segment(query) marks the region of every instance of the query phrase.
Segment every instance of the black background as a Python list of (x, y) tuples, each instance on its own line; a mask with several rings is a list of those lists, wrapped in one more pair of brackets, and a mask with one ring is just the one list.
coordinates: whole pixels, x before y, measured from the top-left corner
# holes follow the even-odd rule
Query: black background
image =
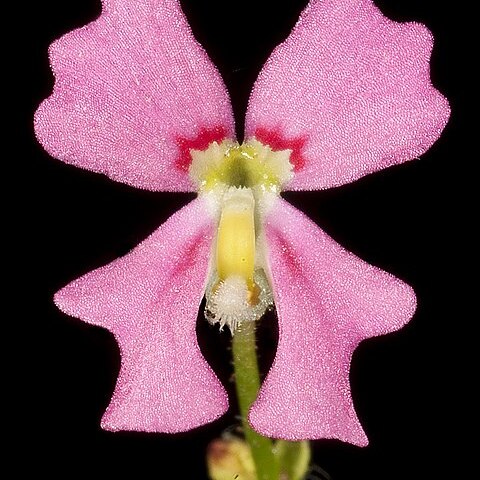
[[(152, 193), (131, 188), (51, 159), (34, 140), (31, 118), (40, 101), (50, 93), (53, 83), (47, 60), (47, 46), (59, 36), (94, 19), (100, 12), (99, 0), (45, 0), (29, 7), (32, 23), (28, 31), (28, 76), (22, 98), (24, 105), (20, 141), (23, 182), (20, 222), (25, 231), (21, 257), (27, 260), (22, 282), (24, 295), (16, 319), (22, 330), (22, 343), (17, 355), (27, 360), (16, 377), (22, 414), (15, 419), (20, 438), (12, 445), (23, 461), (17, 462), (16, 471), (65, 478), (78, 474), (113, 476), (119, 474), (133, 478), (206, 479), (204, 456), (207, 443), (236, 422), (234, 405), (220, 421), (187, 433), (176, 435), (102, 432), (98, 423), (113, 390), (119, 366), (119, 352), (110, 333), (61, 314), (51, 303), (53, 293), (72, 279), (127, 252), (193, 196), (186, 194)], [(321, 192), (285, 193), (285, 198), (305, 212), (341, 244), (369, 262), (397, 275), (415, 288), (419, 302), (418, 311), (409, 325), (399, 332), (364, 342), (354, 354), (351, 375), (352, 391), (357, 412), (370, 439), (370, 446), (362, 449), (335, 441), (313, 441), (314, 462), (328, 472), (333, 480), (458, 478), (463, 462), (456, 457), (466, 441), (457, 426), (462, 422), (453, 401), (465, 389), (457, 374), (461, 360), (460, 330), (451, 326), (463, 321), (453, 310), (456, 256), (453, 243), (462, 229), (457, 223), (460, 191), (456, 176), (461, 169), (460, 136), (464, 122), (460, 109), (457, 13), (461, 7), (453, 2), (377, 0), (376, 4), (393, 20), (423, 22), (433, 31), (436, 41), (432, 59), (432, 83), (449, 98), (454, 113), (441, 139), (419, 160), (383, 171), (342, 187)], [(199, 1), (185, 0), (181, 2), (195, 34), (221, 72), (232, 97), (239, 132), (243, 131), (243, 118), (251, 86), (272, 49), (287, 36), (307, 0), (283, 2), (262, 0)], [(198, 331), (202, 351), (231, 393), (228, 334), (220, 335), (199, 316)], [(260, 329), (263, 369), (267, 369), (274, 355), (276, 328), (273, 315), (264, 320)]]

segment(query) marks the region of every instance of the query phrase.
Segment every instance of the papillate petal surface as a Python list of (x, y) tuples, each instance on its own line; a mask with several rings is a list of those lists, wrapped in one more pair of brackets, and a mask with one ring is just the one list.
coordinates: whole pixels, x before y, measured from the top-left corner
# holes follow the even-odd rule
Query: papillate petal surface
[(196, 337), (196, 321), (206, 282), (212, 240), (214, 233), (214, 223), (207, 213), (205, 202), (198, 198), (175, 214), (148, 238), (127, 255), (72, 282), (56, 294), (55, 303), (66, 313), (90, 323), (107, 328), (113, 333), (119, 345), (121, 354), (121, 370), (111, 402), (102, 420), (102, 427), (109, 430), (130, 430), (164, 432), (176, 432), (188, 430), (216, 419), (228, 409), (226, 393), (200, 352)]
[(190, 191), (195, 189), (188, 178), (189, 148), (206, 148), (211, 141), (234, 136), (234, 122), (229, 98), (220, 75), (192, 34), (178, 0), (103, 0), (103, 11), (97, 20), (60, 38), (50, 46), (50, 61), (55, 77), (53, 94), (41, 104), (35, 116), (35, 132), (40, 142), (51, 155), (69, 164), (104, 174), (115, 180), (145, 189), (171, 191)]
[(353, 181), (369, 173), (416, 158), (427, 150), (440, 135), (448, 119), (449, 109), (447, 101), (431, 84), (429, 62), (432, 46), (432, 36), (427, 28), (417, 23), (397, 23), (383, 16), (372, 0), (312, 0), (302, 14), (298, 23), (287, 40), (276, 48), (262, 70), (252, 92), (246, 118), (246, 137), (254, 136), (278, 149), (291, 148), (293, 152), (291, 158), (296, 174), (285, 190), (308, 190), (329, 188)]
[(415, 296), (411, 288), (393, 276), (363, 261), (340, 246), (302, 213), (280, 198), (268, 216), (265, 227), (270, 273), (279, 324), (279, 342), (275, 360), (250, 413), (249, 420), (254, 429), (267, 436), (294, 440), (307, 439), (334, 438), (364, 446), (368, 442), (355, 412), (350, 391), (349, 371), (352, 354), (359, 343), (364, 339), (394, 331), (402, 327), (411, 317), (415, 309)]

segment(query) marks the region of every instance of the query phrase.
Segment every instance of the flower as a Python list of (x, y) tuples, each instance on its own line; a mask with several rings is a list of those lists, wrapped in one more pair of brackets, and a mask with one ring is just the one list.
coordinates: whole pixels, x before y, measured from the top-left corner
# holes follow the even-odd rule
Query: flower
[(56, 294), (55, 303), (66, 313), (110, 330), (120, 344), (122, 366), (112, 400), (101, 422), (105, 429), (169, 432), (185, 431), (216, 419), (227, 410), (226, 392), (200, 353), (196, 340), (195, 323), (200, 302), (206, 294), (208, 320), (235, 328), (243, 321), (254, 321), (274, 301), (279, 321), (279, 342), (275, 360), (248, 417), (253, 428), (264, 435), (292, 440), (334, 438), (364, 446), (368, 441), (353, 408), (348, 378), (350, 360), (355, 348), (363, 339), (400, 329), (411, 317), (415, 308), (415, 295), (408, 285), (344, 250), (307, 217), (279, 197), (282, 190), (316, 190), (341, 185), (381, 169), (418, 157), (436, 141), (449, 118), (448, 102), (430, 83), (428, 64), (433, 40), (427, 28), (415, 23), (397, 23), (385, 18), (370, 0), (311, 0), (288, 39), (276, 48), (262, 70), (252, 92), (246, 118), (245, 141), (241, 146), (235, 141), (233, 116), (227, 92), (217, 71), (194, 38), (176, 0), (103, 0), (103, 12), (96, 21), (66, 35), (52, 44), (49, 55), (56, 80), (52, 95), (42, 103), (35, 115), (36, 136), (50, 154), (64, 161), (136, 187), (159, 191), (198, 191), (198, 197), (175, 214), (129, 254), (76, 280)]

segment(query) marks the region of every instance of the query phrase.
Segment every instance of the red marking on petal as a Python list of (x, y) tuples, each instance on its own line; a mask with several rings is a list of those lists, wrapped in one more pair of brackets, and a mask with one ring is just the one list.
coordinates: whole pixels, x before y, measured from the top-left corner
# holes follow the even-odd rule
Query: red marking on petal
[(307, 140), (307, 136), (302, 136), (289, 139), (285, 138), (279, 130), (272, 130), (267, 128), (259, 127), (255, 130), (255, 135), (256, 139), (265, 144), (267, 144), (275, 151), (289, 149), (293, 151), (290, 157), (290, 161), (294, 167), (294, 171), (299, 171), (304, 167), (306, 162), (302, 152)]
[(202, 150), (206, 150), (211, 143), (215, 141), (219, 143), (225, 139), (227, 135), (227, 129), (222, 126), (217, 126), (210, 128), (202, 126), (197, 136), (193, 138), (186, 138), (179, 135), (175, 140), (179, 149), (179, 155), (175, 161), (175, 165), (177, 169), (187, 172), (192, 160), (190, 153), (190, 149)]
[(205, 238), (210, 236), (210, 228), (208, 225), (192, 238), (189, 241), (181, 250), (184, 252), (182, 256), (178, 261), (173, 271), (172, 276), (182, 275), (194, 266), (198, 260), (199, 254), (201, 250), (204, 243)]
[(268, 241), (276, 244), (277, 250), (282, 252), (282, 256), (285, 263), (291, 273), (292, 278), (302, 279), (306, 280), (306, 276), (303, 270), (303, 268), (299, 259), (300, 258), (293, 246), (282, 232), (274, 228), (272, 228), (270, 237)]

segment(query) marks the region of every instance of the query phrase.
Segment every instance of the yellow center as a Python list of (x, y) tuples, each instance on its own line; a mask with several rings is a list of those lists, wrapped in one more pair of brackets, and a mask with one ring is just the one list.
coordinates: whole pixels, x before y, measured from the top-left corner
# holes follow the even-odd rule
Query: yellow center
[(279, 194), (283, 184), (292, 178), (293, 174), (292, 166), (289, 161), (291, 150), (272, 151), (270, 147), (252, 139), (241, 145), (227, 140), (220, 143), (212, 142), (205, 151), (191, 150), (192, 160), (189, 173), (200, 194), (212, 194), (216, 201), (221, 206), (216, 239), (215, 266), (206, 292), (207, 300), (206, 315), (211, 322), (229, 326), (233, 332), (239, 323), (246, 320), (257, 320), (272, 302), (271, 293), (263, 269), (263, 261), (258, 264), (258, 245), (261, 232), (263, 204), (267, 194)]
[(209, 191), (221, 185), (228, 186), (265, 189), (278, 193), (284, 183), (292, 178), (293, 174), (292, 166), (289, 161), (291, 150), (272, 151), (270, 147), (254, 139), (252, 139), (240, 145), (235, 142), (226, 140), (219, 144), (213, 141), (205, 151), (191, 150), (192, 160), (189, 171), (190, 176), (201, 192)]

